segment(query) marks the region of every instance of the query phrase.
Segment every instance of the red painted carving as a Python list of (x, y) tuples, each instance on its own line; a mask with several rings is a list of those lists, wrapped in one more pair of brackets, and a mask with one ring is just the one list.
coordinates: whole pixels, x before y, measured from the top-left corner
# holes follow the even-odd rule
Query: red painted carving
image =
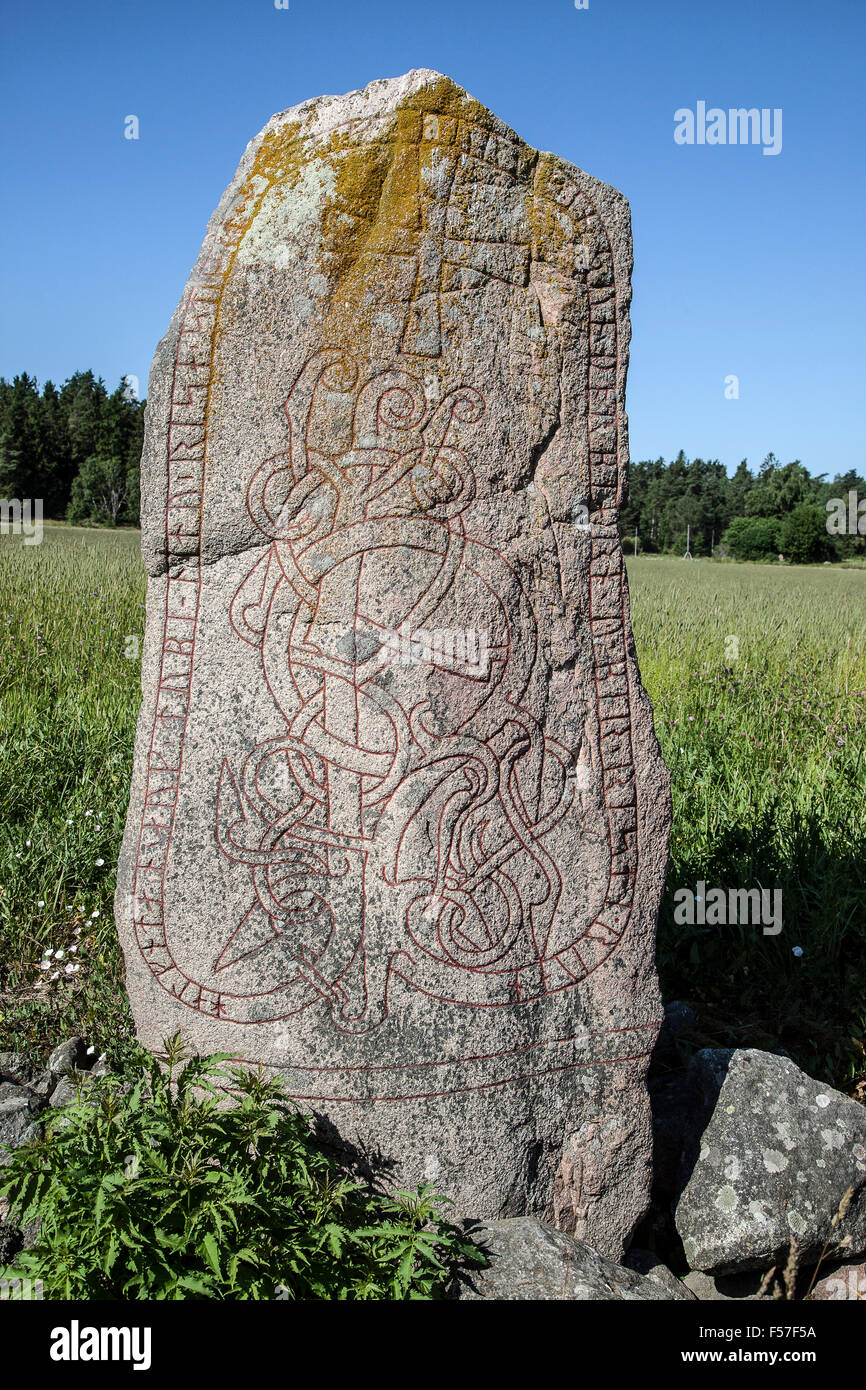
[[(254, 748), (238, 776), (224, 763), (217, 803), (217, 835), (224, 854), (250, 869), (256, 898), (220, 957), (219, 969), (278, 936), (291, 944), (300, 977), (331, 1001), (334, 1020), (343, 1030), (367, 1030), (386, 1016), (389, 973), (402, 960), (401, 975), (438, 997), (464, 1000), (460, 971), (502, 976), (497, 1002), (515, 1002), (525, 973), (538, 976), (561, 890), (560, 871), (543, 842), (574, 801), (573, 755), (548, 739), (522, 701), (538, 656), (535, 618), (513, 570), (489, 547), (465, 534), (461, 514), (476, 493), (468, 457), (450, 442), (454, 422), (473, 423), (485, 410), (479, 392), (463, 386), (430, 409), (418, 380), (396, 369), (359, 384), (356, 362), (342, 351), (323, 351), (306, 364), (286, 404), (292, 448), (259, 468), (247, 491), (249, 512), (272, 542), (235, 594), (230, 615), (237, 634), (260, 648), (265, 683), (286, 721), (286, 733)], [(308, 446), (312, 409), (319, 388), (355, 394), (352, 447), (330, 458)], [(479, 614), (479, 629), (437, 646), (435, 634), (450, 630), (436, 619), (448, 601)], [(413, 695), (426, 668), (438, 671), (439, 714)], [(381, 561), (391, 562), (394, 581), (386, 594), (380, 589)], [(261, 913), (271, 929), (263, 940)]]

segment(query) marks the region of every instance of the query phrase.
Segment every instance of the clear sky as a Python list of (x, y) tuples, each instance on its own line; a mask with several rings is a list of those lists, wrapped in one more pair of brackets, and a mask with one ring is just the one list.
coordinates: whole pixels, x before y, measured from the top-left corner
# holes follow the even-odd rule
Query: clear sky
[[(632, 205), (635, 246), (633, 341), (628, 396), (633, 458), (686, 453), (757, 465), (768, 451), (829, 474), (864, 465), (864, 225), (864, 79), (866, 0), (590, 0), (585, 10), (568, 0), (294, 0), (283, 10), (271, 0), (2, 0), (0, 98), (4, 206), (0, 220), (0, 375), (26, 372), (59, 382), (77, 369), (92, 368), (112, 386), (127, 372), (146, 382), (151, 355), (170, 318), (202, 239), (205, 226), (247, 143), (274, 112), (321, 93), (340, 93), (424, 65), (449, 75), (537, 147), (554, 151), (625, 192)], [(674, 112), (702, 101), (709, 107), (782, 108), (782, 151), (765, 156), (760, 145), (676, 144)], [(138, 116), (140, 139), (124, 139), (124, 119)], [(739, 399), (725, 399), (727, 376), (739, 378)]]

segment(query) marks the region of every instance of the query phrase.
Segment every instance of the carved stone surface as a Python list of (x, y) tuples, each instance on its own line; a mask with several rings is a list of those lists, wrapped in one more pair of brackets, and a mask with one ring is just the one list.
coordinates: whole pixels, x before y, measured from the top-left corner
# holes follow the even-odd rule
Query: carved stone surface
[(130, 808), (118, 879), (117, 909), (138, 1033), (151, 1048), (180, 1026), (200, 1050), (221, 1050), (280, 1071), (291, 1094), (367, 1155), (382, 1157), (396, 1186), (429, 1179), (470, 1215), (542, 1214), (615, 1256), (646, 1203), (651, 1130), (643, 1077), (662, 1016), (653, 966), (654, 927), (668, 850), (669, 791), (634, 653), (616, 512), (628, 465), (624, 405), (632, 244), (626, 199), (564, 161), (535, 151), (446, 77), (424, 70), (282, 112), (250, 145), (212, 220), (200, 257), (151, 370), (142, 476), (143, 548), (149, 577), (143, 689)]

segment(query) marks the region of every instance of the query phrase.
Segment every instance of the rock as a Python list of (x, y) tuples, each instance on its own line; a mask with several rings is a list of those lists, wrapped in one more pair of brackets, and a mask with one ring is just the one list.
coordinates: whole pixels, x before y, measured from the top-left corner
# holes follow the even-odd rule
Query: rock
[(475, 1300), (539, 1301), (546, 1300), (662, 1301), (692, 1301), (693, 1295), (682, 1289), (672, 1275), (670, 1282), (643, 1276), (634, 1270), (612, 1262), (581, 1241), (531, 1217), (518, 1217), (485, 1223), (469, 1233), (490, 1260), (489, 1268), (473, 1272), (453, 1290), (455, 1298)]
[(23, 1230), (9, 1219), (9, 1204), (7, 1200), (0, 1198), (0, 1269), (14, 1260), (21, 1250), (28, 1248), (34, 1244), (39, 1234), (40, 1222), (38, 1218), (27, 1223)]
[(48, 1069), (37, 1076), (30, 1084), (30, 1089), (47, 1100), (51, 1095), (58, 1082), (58, 1076)]
[[(755, 1050), (703, 1050), (694, 1057), (688, 1079), (695, 1102), (694, 1120), (682, 1154), (681, 1192), (675, 1206), (675, 1222), (690, 1266), (714, 1274), (766, 1269), (786, 1258), (791, 1238), (796, 1239), (800, 1266), (816, 1263), (827, 1240), (844, 1241), (851, 1257), (866, 1251), (866, 1109), (823, 1083), (811, 1079), (786, 1058)], [(847, 1213), (834, 1231), (831, 1222), (849, 1189)]]
[(89, 1073), (75, 1073), (63, 1077), (59, 1080), (50, 1100), (50, 1107), (60, 1107), (78, 1099), (91, 1080)]
[(40, 1136), (41, 1128), (36, 1118), (44, 1107), (43, 1099), (24, 1087), (15, 1087), (16, 1095), (6, 1095), (7, 1086), (0, 1089), (0, 1168), (8, 1163), (11, 1151)]
[(72, 1037), (53, 1050), (48, 1061), (48, 1070), (56, 1076), (62, 1076), (74, 1069), (86, 1069), (94, 1058), (88, 1055), (86, 1042), (81, 1037)]
[(7, 1198), (0, 1198), (0, 1272), (4, 1266), (9, 1264), (22, 1248), (23, 1242), (22, 1232), (9, 1217), (9, 1203)]
[(684, 1281), (678, 1278), (671, 1270), (654, 1252), (634, 1247), (627, 1252), (624, 1261), (625, 1266), (648, 1278), (653, 1279), (665, 1289), (669, 1298), (687, 1300), (696, 1296), (684, 1291)]
[(31, 1082), (39, 1071), (38, 1066), (31, 1057), (24, 1053), (12, 1051), (2, 1051), (0, 1055), (0, 1080), (8, 1080), (22, 1082)]
[(866, 1301), (866, 1262), (861, 1261), (856, 1263), (848, 1263), (839, 1266), (816, 1281), (809, 1296), (809, 1301)]
[(0, 1270), (12, 1260), (21, 1250), (23, 1246), (23, 1239), (21, 1230), (12, 1223), (0, 1219)]
[(691, 1270), (684, 1276), (683, 1283), (700, 1301), (757, 1301), (765, 1271), (753, 1271), (737, 1274), (714, 1277), (697, 1270)]
[(727, 1296), (719, 1291), (713, 1278), (700, 1271), (691, 1270), (684, 1276), (683, 1284), (693, 1295), (697, 1299), (701, 1301), (727, 1301)]
[(652, 952), (670, 825), (669, 788), (636, 664), (617, 514), (628, 465), (624, 389), (629, 333), (631, 238), (626, 199), (565, 161), (535, 151), (446, 77), (425, 70), (283, 111), (251, 143), (211, 222), (206, 241), (151, 372), (142, 471), (142, 546), (149, 578), (141, 712), (116, 903), (138, 1036), (155, 1051), (179, 1028), (195, 1047), (262, 1064), (348, 1148), (374, 1155), (395, 1187), (428, 1180), (478, 1217), (552, 1213), (556, 1223), (616, 1258), (648, 1202), (651, 1121), (644, 1077), (662, 1017)]

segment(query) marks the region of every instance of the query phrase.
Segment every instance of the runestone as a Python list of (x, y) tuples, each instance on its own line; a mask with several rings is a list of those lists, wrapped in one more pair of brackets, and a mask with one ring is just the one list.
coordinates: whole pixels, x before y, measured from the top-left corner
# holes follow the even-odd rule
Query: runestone
[(142, 472), (143, 552), (149, 577), (141, 707), (116, 906), (138, 1036), (155, 1051), (179, 1028), (200, 1052), (219, 1051), (278, 1075), (299, 1106), (394, 1188), (430, 1181), (467, 1216), (540, 1215), (616, 1257), (647, 1204), (652, 1132), (644, 1078), (661, 1017), (652, 950), (671, 819), (668, 781), (636, 663), (618, 518), (628, 470), (625, 405), (632, 237), (626, 199), (566, 161), (534, 150), (448, 78), (420, 69), (340, 97), (322, 97), (277, 115), (250, 144), (219, 207), (150, 375)]

